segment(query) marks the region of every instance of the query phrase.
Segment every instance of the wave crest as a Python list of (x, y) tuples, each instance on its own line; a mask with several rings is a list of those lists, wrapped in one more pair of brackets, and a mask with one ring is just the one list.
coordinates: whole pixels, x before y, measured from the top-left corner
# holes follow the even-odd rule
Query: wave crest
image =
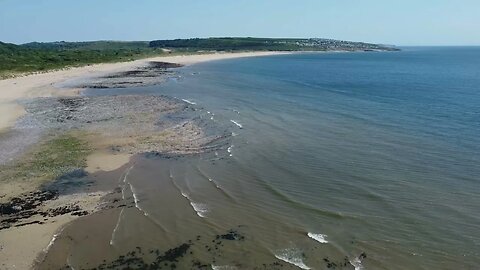
[(274, 255), (276, 258), (285, 262), (306, 270), (312, 269), (304, 263), (303, 258), (303, 254), (301, 250), (296, 248), (286, 248), (288, 249), (283, 249), (276, 252)]
[(308, 232), (307, 236), (315, 240), (320, 243), (325, 244), (323, 243), (328, 243), (327, 239), (326, 241), (327, 235), (323, 234), (320, 234)]

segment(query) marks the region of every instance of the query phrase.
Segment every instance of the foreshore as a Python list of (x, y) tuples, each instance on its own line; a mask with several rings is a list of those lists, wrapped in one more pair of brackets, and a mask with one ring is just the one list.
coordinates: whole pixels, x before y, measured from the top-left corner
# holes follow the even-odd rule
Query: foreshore
[(98, 76), (109, 73), (119, 72), (143, 66), (152, 61), (174, 63), (184, 65), (189, 65), (201, 62), (235, 58), (264, 56), (280, 54), (284, 54), (287, 52), (243, 52), (239, 53), (224, 53), (170, 56), (163, 56), (126, 62), (99, 64), (72, 68), (68, 68), (61, 70), (34, 74), (1, 80), (0, 81), (0, 131), (12, 126), (19, 117), (25, 113), (22, 107), (16, 103), (19, 99), (26, 98), (79, 95), (78, 94), (81, 89), (59, 89), (55, 85), (69, 79), (88, 76)]
[[(157, 98), (120, 97), (109, 100), (78, 97), (82, 90), (91, 86), (95, 78), (105, 76), (120, 77), (124, 74), (147, 67), (152, 63), (172, 63), (180, 65), (189, 65), (201, 62), (233, 58), (263, 56), (281, 54), (281, 52), (250, 52), (246, 53), (225, 53), (159, 57), (119, 63), (100, 64), (17, 77), (0, 81), (0, 140), (17, 136), (17, 142), (23, 138), (12, 133), (16, 126), (31, 128), (32, 125), (41, 125), (41, 131), (32, 140), (32, 145), (26, 144), (24, 151), (12, 156), (12, 160), (4, 160), (0, 166), (7, 166), (0, 178), (0, 222), (0, 269), (31, 269), (53, 243), (55, 237), (66, 224), (81, 216), (90, 214), (101, 209), (105, 195), (109, 194), (108, 190), (95, 188), (78, 192), (70, 192), (63, 194), (45, 194), (39, 188), (49, 184), (55, 180), (68, 178), (72, 172), (66, 171), (67, 176), (58, 172), (41, 172), (39, 176), (23, 176), (23, 180), (16, 181), (20, 174), (15, 166), (22, 166), (23, 170), (37, 169), (37, 159), (51, 153), (50, 149), (71, 150), (60, 148), (66, 145), (86, 143), (89, 147), (81, 148), (75, 153), (79, 158), (67, 166), (81, 169), (80, 173), (92, 174), (113, 171), (128, 163), (131, 156), (138, 153), (150, 152), (187, 154), (199, 151), (212, 140), (217, 140), (219, 137), (206, 137), (194, 122), (174, 123), (164, 123), (160, 133), (157, 125), (153, 125), (154, 117), (191, 110), (188, 104), (181, 104), (164, 97)], [(82, 87), (64, 85), (66, 81), (79, 79), (86, 84)], [(123, 119), (119, 122), (108, 117), (113, 112)], [(117, 130), (119, 126), (126, 127), (120, 134)], [(118, 111), (125, 103), (127, 109)], [(63, 162), (53, 159), (50, 163)], [(81, 112), (86, 108), (88, 113)]]

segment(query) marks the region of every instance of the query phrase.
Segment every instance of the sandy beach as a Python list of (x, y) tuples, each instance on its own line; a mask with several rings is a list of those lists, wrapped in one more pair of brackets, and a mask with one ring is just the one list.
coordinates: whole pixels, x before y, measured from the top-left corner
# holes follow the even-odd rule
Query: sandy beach
[(146, 65), (149, 61), (157, 61), (189, 65), (201, 62), (234, 58), (263, 56), (279, 54), (286, 54), (283, 52), (244, 52), (240, 53), (223, 53), (190, 55), (166, 56), (143, 59), (129, 62), (98, 64), (43, 73), (33, 74), (2, 80), (0, 80), (0, 131), (14, 124), (16, 119), (24, 113), (22, 107), (15, 102), (23, 98), (43, 97), (58, 96), (66, 96), (78, 94), (79, 89), (65, 89), (59, 90), (55, 85), (69, 79), (87, 76), (98, 76), (103, 74), (122, 71)]
[[(60, 194), (48, 199), (36, 198), (34, 192), (46, 182), (31, 183), (27, 182), (17, 183), (13, 181), (0, 181), (0, 200), (3, 214), (10, 212), (17, 215), (18, 220), (10, 223), (4, 222), (6, 227), (0, 230), (0, 269), (31, 269), (35, 262), (54, 240), (57, 233), (70, 222), (85, 214), (93, 213), (98, 210), (106, 191), (93, 190), (71, 194)], [(38, 110), (37, 104), (26, 109), (23, 101), (41, 98), (49, 102), (57, 102), (59, 97), (63, 97), (61, 106), (55, 117), (65, 117), (61, 111), (74, 112), (79, 105), (88, 106), (91, 100), (75, 99), (83, 89), (76, 87), (65, 87), (62, 83), (66, 81), (80, 78), (85, 81), (108, 74), (125, 72), (147, 66), (150, 62), (164, 62), (189, 65), (201, 62), (232, 58), (261, 56), (281, 54), (277, 52), (249, 52), (247, 53), (224, 53), (178, 56), (165, 56), (126, 62), (93, 65), (43, 73), (33, 74), (0, 80), (0, 135), (13, 136), (8, 134), (20, 118), (24, 120), (27, 111)], [(111, 130), (103, 131), (92, 129), (84, 139), (89, 142), (92, 148), (85, 160), (85, 171), (92, 174), (115, 170), (128, 163), (131, 156), (137, 153), (152, 151), (152, 141), (163, 144), (162, 151), (178, 151), (186, 153), (197, 150), (202, 142), (201, 132), (193, 125), (184, 124), (182, 128), (172, 127), (162, 134), (156, 134), (154, 128), (141, 130), (151, 135), (140, 137), (137, 131), (128, 131), (124, 134), (113, 136)], [(31, 210), (19, 209), (19, 205), (8, 201), (12, 198), (22, 202), (38, 201)], [(113, 141), (125, 149), (114, 153), (110, 150)], [(178, 109), (175, 104), (164, 101), (161, 106)], [(138, 102), (133, 98), (128, 98), (117, 102)], [(185, 141), (178, 142), (177, 136), (185, 136)], [(32, 118), (31, 122), (39, 122), (39, 119)], [(59, 214), (57, 209), (67, 209)], [(191, 145), (190, 140), (200, 143)], [(95, 106), (100, 101), (93, 101)], [(38, 114), (45, 114), (46, 109)], [(60, 125), (56, 130), (63, 130)], [(140, 145), (137, 147), (128, 147), (132, 145)], [(183, 150), (179, 150), (183, 146), (187, 147)], [(125, 115), (132, 114), (127, 111)]]

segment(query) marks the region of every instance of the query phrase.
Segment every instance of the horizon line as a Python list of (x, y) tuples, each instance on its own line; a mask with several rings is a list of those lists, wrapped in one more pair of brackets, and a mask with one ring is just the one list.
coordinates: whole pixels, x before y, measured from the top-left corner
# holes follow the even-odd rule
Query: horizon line
[(93, 42), (148, 42), (158, 40), (172, 40), (197, 39), (220, 38), (253, 38), (276, 39), (321, 39), (341, 41), (356, 42), (373, 44), (389, 46), (400, 47), (480, 47), (480, 44), (402, 44), (398, 44), (387, 42), (379, 42), (361, 41), (345, 39), (340, 39), (325, 37), (271, 37), (249, 36), (211, 36), (207, 37), (200, 37), (178, 38), (167, 38), (163, 39), (159, 38), (148, 40), (141, 40), (127, 39), (123, 40), (117, 39), (100, 39), (78, 40), (62, 40), (38, 41), (36, 40), (24, 42), (16, 42), (4, 41), (0, 40), (0, 42), (13, 44), (18, 45), (22, 45), (35, 42), (40, 43), (70, 42), (70, 43)]

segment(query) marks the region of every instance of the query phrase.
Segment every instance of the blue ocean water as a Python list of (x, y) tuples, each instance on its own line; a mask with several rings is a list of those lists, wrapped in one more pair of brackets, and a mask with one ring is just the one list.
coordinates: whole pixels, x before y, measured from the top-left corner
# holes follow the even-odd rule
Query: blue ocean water
[(410, 47), (398, 52), (331, 53), (305, 53), (207, 62), (179, 69), (179, 76), (160, 86), (135, 89), (115, 90), (117, 94), (126, 92), (165, 94), (189, 101), (212, 116), (212, 121), (231, 125), (234, 137), (228, 151), (229, 158), (214, 163), (199, 161), (191, 166), (204, 175), (208, 175), (230, 195), (231, 202), (185, 179), (192, 192), (202, 204), (208, 220), (216, 224), (229, 221), (234, 224), (244, 223), (251, 227), (258, 245), (279, 259), (305, 269), (324, 266), (323, 257), (342, 259), (344, 255), (356, 269), (454, 269), (478, 269), (480, 261), (480, 114), (480, 47)]

